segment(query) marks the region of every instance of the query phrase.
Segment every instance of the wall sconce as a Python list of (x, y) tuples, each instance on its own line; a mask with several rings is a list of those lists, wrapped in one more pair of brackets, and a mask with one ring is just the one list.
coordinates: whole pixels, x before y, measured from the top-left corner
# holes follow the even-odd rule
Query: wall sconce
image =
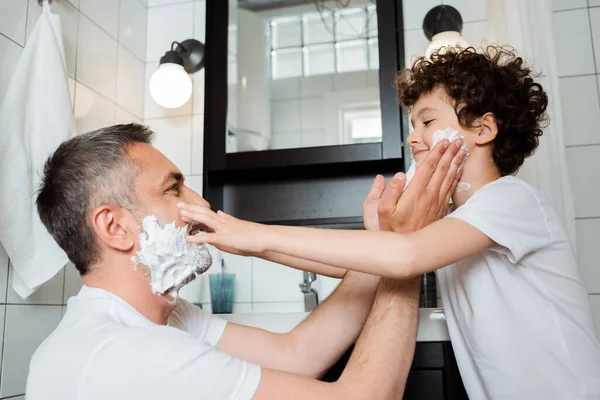
[(465, 48), (470, 47), (468, 43), (461, 35), (463, 24), (462, 17), (457, 9), (448, 5), (442, 5), (432, 8), (426, 15), (423, 22), (423, 28), (425, 35), (430, 42), (425, 55), (428, 59), (434, 51), (443, 47), (447, 48), (456, 47)]
[(189, 74), (192, 74), (202, 69), (204, 65), (204, 46), (200, 41), (193, 39), (188, 39), (180, 43), (174, 41), (171, 48), (160, 60), (159, 67), (152, 76), (149, 82), (149, 91), (152, 98), (158, 105), (167, 108), (177, 108), (183, 106), (190, 98), (192, 94), (192, 82)]

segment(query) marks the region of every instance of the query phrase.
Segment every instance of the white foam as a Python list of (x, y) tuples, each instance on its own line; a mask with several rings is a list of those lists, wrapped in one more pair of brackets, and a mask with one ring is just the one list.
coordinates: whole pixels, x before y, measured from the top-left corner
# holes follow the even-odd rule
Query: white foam
[[(430, 147), (432, 150), (441, 140), (447, 139), (451, 142), (460, 138), (464, 140), (464, 136), (459, 135), (459, 131), (449, 127), (444, 130), (439, 130), (433, 133), (432, 138), (432, 143)], [(409, 169), (406, 173), (406, 179), (405, 188), (413, 177), (416, 171), (417, 165), (415, 161), (411, 155), (411, 165)], [(469, 183), (460, 181), (458, 184), (456, 190), (457, 192), (470, 189), (471, 185)], [(465, 145), (463, 141), (461, 148), (467, 150), (466, 143)]]
[(154, 294), (164, 294), (168, 289), (170, 294), (175, 300), (179, 289), (194, 277), (206, 271), (212, 265), (212, 258), (207, 246), (186, 242), (189, 226), (177, 227), (174, 222), (161, 225), (154, 214), (144, 218), (140, 232), (140, 250), (132, 259), (135, 265), (141, 264), (149, 269), (151, 276), (151, 287)]

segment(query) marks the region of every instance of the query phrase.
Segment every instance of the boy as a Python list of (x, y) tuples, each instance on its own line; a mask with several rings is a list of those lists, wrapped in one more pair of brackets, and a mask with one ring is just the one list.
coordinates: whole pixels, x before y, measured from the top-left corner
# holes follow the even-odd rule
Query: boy
[(465, 163), (460, 189), (452, 198), (455, 208), (448, 216), (412, 234), (390, 232), (326, 230), (262, 225), (241, 221), (227, 215), (181, 204), (183, 218), (206, 224), (212, 233), (188, 239), (198, 243), (208, 243), (244, 254), (275, 252), (348, 269), (401, 279), (436, 270), (452, 342), (465, 387), (471, 399), (570, 399), (600, 399), (600, 347), (595, 336), (587, 293), (578, 275), (576, 261), (567, 236), (555, 211), (547, 199), (513, 175), (536, 148), (546, 117), (547, 96), (521, 58), (504, 48), (490, 47), (483, 54), (470, 49), (431, 55), (431, 60), (419, 59), (411, 68), (400, 73), (396, 81), (401, 104), (411, 112), (413, 132), (407, 139), (417, 165), (423, 161), (439, 133), (458, 131), (470, 156)]

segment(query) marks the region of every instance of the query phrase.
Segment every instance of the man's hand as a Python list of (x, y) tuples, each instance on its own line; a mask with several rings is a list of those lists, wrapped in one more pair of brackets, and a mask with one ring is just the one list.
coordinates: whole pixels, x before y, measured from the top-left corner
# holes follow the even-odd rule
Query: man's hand
[[(465, 150), (461, 149), (463, 140), (459, 139), (450, 143), (446, 140), (439, 143), (432, 149), (424, 161), (417, 169), (415, 175), (404, 191), (406, 176), (400, 172), (390, 182), (378, 201), (377, 208), (380, 230), (407, 233), (416, 231), (446, 215), (450, 200), (462, 175), (462, 166), (467, 154)], [(371, 193), (377, 194), (380, 188), (374, 184)]]

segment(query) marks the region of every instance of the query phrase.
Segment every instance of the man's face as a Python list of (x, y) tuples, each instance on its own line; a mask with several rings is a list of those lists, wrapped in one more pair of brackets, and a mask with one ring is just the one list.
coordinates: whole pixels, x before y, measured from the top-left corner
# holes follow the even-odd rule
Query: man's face
[(184, 185), (184, 177), (180, 170), (165, 156), (151, 145), (139, 143), (130, 148), (129, 155), (141, 166), (141, 170), (137, 175), (135, 182), (135, 189), (139, 203), (135, 214), (140, 220), (149, 215), (155, 215), (160, 223), (170, 223), (174, 221), (178, 228), (187, 224), (181, 220), (177, 203), (182, 201), (210, 208), (209, 203), (193, 190)]

